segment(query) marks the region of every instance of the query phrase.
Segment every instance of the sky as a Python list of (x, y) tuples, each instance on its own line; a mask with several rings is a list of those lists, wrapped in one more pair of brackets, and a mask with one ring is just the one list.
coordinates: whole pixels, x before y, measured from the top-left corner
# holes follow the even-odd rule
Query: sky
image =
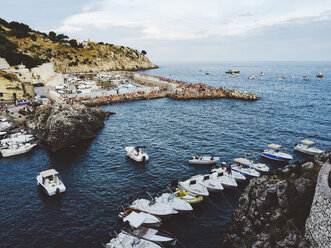
[(1, 0), (0, 17), (8, 21), (16, 21), (28, 24), (31, 28), (45, 32), (52, 30), (58, 33), (63, 33), (74, 39), (104, 42), (132, 47), (134, 49), (147, 51), (147, 56), (155, 63), (165, 62), (238, 61), (331, 61), (331, 0), (206, 0), (202, 1), (192, 0), (57, 0), (50, 1), (40, 0), (15, 0), (7, 1)]

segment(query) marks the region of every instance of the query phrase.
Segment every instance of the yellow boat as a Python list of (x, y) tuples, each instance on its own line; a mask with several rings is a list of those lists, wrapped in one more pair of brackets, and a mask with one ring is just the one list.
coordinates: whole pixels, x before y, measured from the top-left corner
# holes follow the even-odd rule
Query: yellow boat
[[(190, 192), (182, 190), (178, 188), (177, 187), (175, 193), (174, 191), (174, 196), (180, 199), (184, 200), (189, 203), (191, 204), (195, 204), (200, 202), (204, 199), (203, 198), (202, 196), (197, 196), (194, 194)], [(166, 193), (169, 195), (171, 195), (171, 193)]]

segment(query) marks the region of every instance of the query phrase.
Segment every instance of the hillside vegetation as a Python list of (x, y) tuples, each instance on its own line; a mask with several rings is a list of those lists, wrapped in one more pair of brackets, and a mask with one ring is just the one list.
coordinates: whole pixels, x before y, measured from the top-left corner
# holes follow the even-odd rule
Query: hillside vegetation
[(37, 31), (31, 29), (28, 25), (16, 22), (7, 22), (0, 18), (0, 56), (6, 59), (10, 65), (16, 65), (22, 63), (29, 68), (39, 65), (46, 62), (52, 62), (56, 71), (65, 73), (76, 72), (92, 72), (116, 70), (135, 70), (156, 68), (158, 67), (149, 61), (144, 50), (140, 52), (131, 48), (117, 45), (100, 42), (79, 42), (63, 34), (57, 34), (52, 31), (48, 34)]

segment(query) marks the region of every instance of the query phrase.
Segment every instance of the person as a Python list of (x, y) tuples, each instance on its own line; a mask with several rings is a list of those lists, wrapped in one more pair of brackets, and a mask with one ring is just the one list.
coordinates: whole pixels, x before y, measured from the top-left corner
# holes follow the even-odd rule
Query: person
[(214, 156), (212, 156), (211, 159), (212, 162), (214, 160)]
[(199, 159), (199, 156), (197, 155), (195, 155), (195, 159)]
[(221, 165), (221, 167), (224, 171), (225, 168), (226, 162), (222, 162)]

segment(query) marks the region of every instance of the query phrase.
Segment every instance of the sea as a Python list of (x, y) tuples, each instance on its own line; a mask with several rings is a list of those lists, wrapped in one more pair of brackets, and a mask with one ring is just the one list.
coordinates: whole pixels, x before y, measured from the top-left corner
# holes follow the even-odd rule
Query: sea
[[(242, 157), (247, 153), (255, 153), (258, 159), (271, 167), (273, 172), (285, 165), (260, 158), (259, 153), (271, 143), (283, 145), (285, 151), (293, 155), (294, 161), (307, 159), (304, 155), (294, 152), (293, 145), (303, 139), (315, 140), (317, 147), (326, 150), (331, 149), (331, 62), (217, 62), (211, 63), (169, 63), (159, 64), (160, 68), (142, 72), (192, 83), (204, 83), (212, 86), (257, 93), (261, 98), (257, 101), (246, 101), (230, 99), (174, 100), (167, 98), (121, 103), (100, 107), (105, 110), (117, 112), (105, 121), (105, 126), (94, 140), (87, 141), (54, 153), (49, 152), (43, 145), (29, 153), (21, 156), (0, 159), (0, 247), (29, 247), (34, 248), (57, 247), (101, 247), (110, 240), (110, 235), (118, 221), (118, 213), (123, 205), (127, 207), (131, 199), (142, 198), (150, 199), (146, 192), (153, 196), (167, 191), (172, 181), (210, 172), (211, 166), (193, 166), (188, 164), (189, 157), (196, 154), (216, 155), (229, 164), (237, 157)], [(219, 247), (220, 241), (230, 222), (232, 213), (238, 205), (238, 200), (246, 185), (242, 184), (238, 188), (213, 194), (194, 207), (193, 213), (174, 216), (163, 223), (162, 228), (174, 234), (179, 239), (176, 247), (197, 248), (210, 248)], [(39, 172), (53, 167), (59, 172), (67, 190), (64, 194), (54, 197), (49, 197), (37, 187), (36, 177)], [(125, 147), (130, 145), (143, 146), (151, 160), (145, 164), (137, 164), (126, 157)], [(230, 69), (239, 69), (241, 74), (233, 78), (224, 72)], [(249, 81), (248, 76), (261, 73), (265, 74)], [(315, 77), (318, 72), (325, 74), (323, 78)], [(277, 79), (282, 76), (286, 76), (282, 81)]]

